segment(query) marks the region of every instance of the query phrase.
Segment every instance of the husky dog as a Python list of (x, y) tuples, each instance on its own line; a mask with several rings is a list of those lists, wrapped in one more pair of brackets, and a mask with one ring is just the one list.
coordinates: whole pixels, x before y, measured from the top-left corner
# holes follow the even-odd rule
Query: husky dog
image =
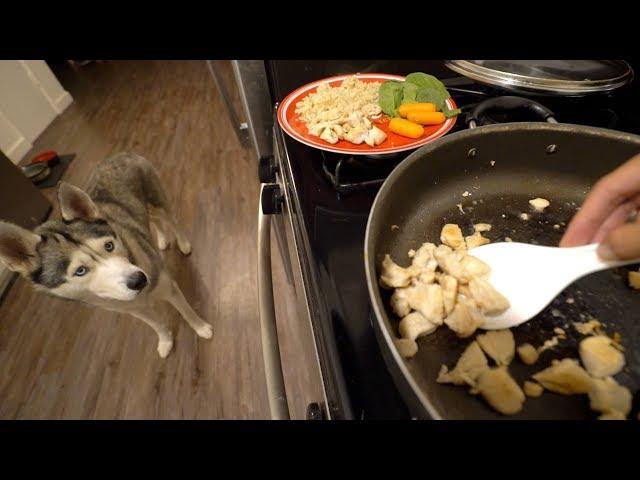
[[(170, 353), (173, 343), (171, 331), (155, 319), (154, 306), (161, 301), (169, 302), (201, 338), (212, 338), (212, 327), (198, 316), (185, 299), (177, 284), (166, 270), (158, 250), (165, 250), (168, 245), (168, 234), (175, 236), (179, 250), (186, 256), (192, 251), (190, 243), (176, 223), (156, 172), (150, 162), (144, 158), (130, 153), (121, 153), (108, 158), (99, 164), (92, 174), (86, 191), (62, 181), (57, 189), (62, 220), (50, 220), (30, 231), (10, 223), (0, 221), (0, 260), (11, 270), (19, 273), (33, 284), (35, 288), (53, 295), (132, 315), (149, 325), (158, 335), (158, 352), (163, 359)], [(151, 229), (155, 230), (157, 246), (154, 242)]]

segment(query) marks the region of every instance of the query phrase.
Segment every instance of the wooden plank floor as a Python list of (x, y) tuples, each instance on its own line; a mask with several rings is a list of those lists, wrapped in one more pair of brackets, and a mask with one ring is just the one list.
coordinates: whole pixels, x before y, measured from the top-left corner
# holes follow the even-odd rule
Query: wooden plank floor
[[(268, 418), (257, 307), (256, 278), (257, 203), (259, 191), (254, 150), (241, 148), (206, 65), (204, 61), (108, 62), (87, 67), (76, 73), (65, 72), (59, 77), (76, 101), (38, 139), (30, 155), (47, 148), (78, 155), (63, 179), (83, 187), (93, 166), (109, 154), (128, 149), (149, 158), (157, 168), (178, 216), (194, 247), (191, 256), (184, 258), (173, 247), (163, 255), (171, 271), (196, 310), (215, 327), (213, 340), (201, 340), (168, 306), (161, 314), (176, 336), (174, 350), (165, 361), (156, 354), (156, 334), (147, 326), (132, 318), (35, 293), (23, 279), (17, 280), (0, 306), (0, 418), (95, 419), (126, 418), (144, 419), (159, 418)], [(296, 388), (304, 389), (304, 373), (296, 371), (295, 360), (284, 370)], [(274, 266), (278, 284), (284, 284), (282, 267)], [(295, 335), (295, 326), (282, 333)], [(284, 351), (290, 356), (297, 353), (289, 348)], [(44, 192), (53, 199), (53, 189)], [(290, 400), (297, 392), (289, 392)]]

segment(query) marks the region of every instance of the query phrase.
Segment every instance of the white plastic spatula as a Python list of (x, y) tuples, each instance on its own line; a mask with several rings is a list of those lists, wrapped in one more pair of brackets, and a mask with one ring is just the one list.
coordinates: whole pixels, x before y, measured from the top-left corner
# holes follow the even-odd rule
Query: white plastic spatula
[(494, 316), (486, 315), (486, 322), (481, 328), (491, 330), (514, 327), (529, 320), (539, 313), (560, 293), (569, 285), (579, 278), (597, 271), (640, 262), (640, 258), (628, 261), (602, 261), (596, 253), (598, 244), (569, 248), (550, 247), (512, 242), (502, 242), (484, 245), (469, 250), (469, 254), (474, 256), (488, 264), (492, 268), (488, 280), (492, 286), (509, 300), (511, 307), (502, 313)]

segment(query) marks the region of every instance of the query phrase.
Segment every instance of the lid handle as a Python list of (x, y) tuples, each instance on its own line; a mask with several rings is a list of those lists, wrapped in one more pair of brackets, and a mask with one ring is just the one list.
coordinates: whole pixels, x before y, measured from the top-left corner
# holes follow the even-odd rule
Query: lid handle
[(514, 96), (501, 96), (491, 98), (481, 102), (471, 111), (466, 120), (467, 125), (472, 129), (476, 127), (478, 123), (488, 111), (495, 110), (505, 112), (512, 111), (518, 109), (525, 109), (542, 120), (552, 123), (557, 123), (554, 117), (554, 113), (546, 107), (532, 100), (526, 98)]

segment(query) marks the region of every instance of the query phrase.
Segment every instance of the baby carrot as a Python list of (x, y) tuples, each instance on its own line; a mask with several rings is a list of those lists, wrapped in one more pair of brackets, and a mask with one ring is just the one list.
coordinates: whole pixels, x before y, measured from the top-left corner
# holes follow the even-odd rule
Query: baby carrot
[(414, 138), (418, 138), (422, 136), (424, 132), (424, 128), (420, 125), (404, 119), (400, 118), (393, 118), (389, 123), (389, 129), (393, 132), (397, 134), (405, 137)]
[(411, 111), (408, 115), (408, 120), (422, 125), (437, 125), (443, 123), (446, 119), (445, 115), (441, 112), (417, 112)]
[(398, 109), (398, 111), (401, 117), (406, 118), (410, 112), (435, 112), (436, 108), (435, 104), (426, 102), (419, 103), (406, 103), (401, 105)]

